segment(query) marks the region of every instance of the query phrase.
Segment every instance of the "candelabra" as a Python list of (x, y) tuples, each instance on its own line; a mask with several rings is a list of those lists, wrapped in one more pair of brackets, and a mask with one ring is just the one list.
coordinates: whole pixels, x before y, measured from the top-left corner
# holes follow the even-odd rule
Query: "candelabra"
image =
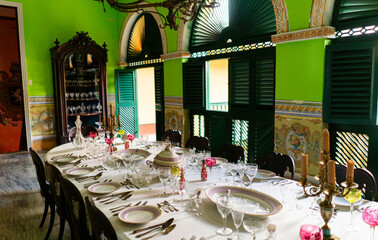
[[(320, 184), (317, 186), (312, 185), (307, 182), (307, 169), (304, 171), (302, 167), (302, 174), (301, 181), (300, 185), (303, 187), (303, 191), (306, 196), (318, 196), (323, 193), (324, 197), (324, 200), (320, 202), (320, 212), (323, 219), (325, 223), (322, 228), (324, 240), (335, 240), (339, 238), (331, 234), (331, 230), (328, 223), (332, 217), (335, 205), (332, 202), (333, 196), (344, 197), (350, 192), (350, 189), (358, 187), (358, 184), (354, 183), (353, 180), (354, 163), (352, 161), (348, 161), (348, 167), (347, 172), (346, 181), (341, 183), (341, 186), (337, 186), (335, 182), (335, 161), (330, 160), (329, 147), (329, 134), (327, 128), (323, 133), (323, 144), (322, 161), (319, 162), (319, 169), (318, 176), (314, 178), (316, 178)], [(306, 165), (306, 169), (307, 167), (307, 154), (304, 162), (302, 157), (302, 164)]]
[[(110, 105), (110, 114), (108, 118), (108, 125), (103, 127), (105, 130), (107, 135), (111, 138), (115, 139), (118, 133), (119, 128), (121, 127), (120, 116), (115, 114), (113, 114), (113, 107), (114, 106)], [(117, 119), (118, 121), (118, 126), (117, 123)]]

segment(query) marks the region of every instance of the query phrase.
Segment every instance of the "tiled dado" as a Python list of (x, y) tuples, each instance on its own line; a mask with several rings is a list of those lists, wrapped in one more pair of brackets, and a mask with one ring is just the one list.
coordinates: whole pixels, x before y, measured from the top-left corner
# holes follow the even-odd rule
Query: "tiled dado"
[(188, 118), (188, 111), (183, 109), (183, 97), (167, 96), (166, 95), (164, 99), (165, 101), (165, 130), (178, 130), (181, 132), (182, 136), (182, 142), (185, 143), (185, 141), (189, 136), (189, 126), (190, 122)]
[(321, 134), (323, 130), (322, 115), (322, 102), (287, 101), (277, 100), (275, 104), (275, 152), (284, 153), (292, 156), (295, 161), (296, 171), (300, 171), (300, 166), (301, 154), (308, 154), (309, 164), (309, 175), (316, 175), (318, 170), (318, 161), (320, 160), (321, 142)]

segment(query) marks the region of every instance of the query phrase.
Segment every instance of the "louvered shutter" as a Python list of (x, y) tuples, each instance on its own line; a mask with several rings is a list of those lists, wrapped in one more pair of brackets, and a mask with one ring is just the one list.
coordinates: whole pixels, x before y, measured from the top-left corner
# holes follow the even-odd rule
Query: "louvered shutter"
[(256, 92), (255, 103), (257, 108), (274, 108), (275, 92), (275, 62), (274, 58), (268, 58), (266, 59), (257, 59), (255, 63), (255, 74)]
[(378, 20), (378, 0), (342, 0), (338, 2), (341, 3), (335, 7), (335, 11), (334, 15), (336, 18), (334, 21), (335, 26), (339, 29), (346, 28), (350, 28), (364, 26), (371, 24), (376, 24)]
[(249, 156), (250, 162), (254, 162), (260, 156), (265, 152), (274, 151), (274, 122), (266, 121), (253, 121), (250, 125), (250, 136), (251, 142), (249, 146), (250, 151), (249, 152)]
[(342, 123), (365, 124), (376, 125), (377, 92), (376, 89), (377, 78), (373, 71), (378, 71), (376, 57), (377, 51), (373, 44), (342, 44), (327, 46), (326, 55), (326, 69), (325, 84), (324, 121), (330, 123)]
[(217, 151), (220, 147), (222, 144), (229, 143), (227, 132), (229, 132), (224, 130), (229, 128), (227, 128), (227, 126), (226, 115), (222, 114), (223, 115), (214, 115), (210, 116), (209, 123), (208, 122), (210, 132), (208, 137), (210, 141), (212, 154), (215, 155)]
[(248, 161), (249, 151), (249, 121), (245, 120), (232, 119), (232, 144), (243, 147), (245, 151), (245, 155), (246, 161)]
[(155, 71), (155, 101), (156, 109), (155, 107), (156, 117), (156, 134), (157, 139), (161, 139), (165, 129), (164, 122), (164, 75), (163, 66), (155, 66), (154, 73)]
[(133, 134), (138, 132), (138, 122), (137, 115), (138, 117), (137, 106), (136, 83), (134, 71), (130, 70), (122, 69), (124, 70), (115, 70), (116, 94), (116, 102), (117, 112), (120, 116), (121, 128), (128, 132)]
[(203, 110), (205, 107), (205, 97), (204, 66), (204, 62), (197, 63), (183, 63), (183, 84), (184, 108), (189, 109)]
[(246, 109), (249, 107), (251, 94), (250, 93), (250, 59), (231, 59), (229, 62), (229, 68), (230, 82), (231, 86), (230, 91), (231, 109)]

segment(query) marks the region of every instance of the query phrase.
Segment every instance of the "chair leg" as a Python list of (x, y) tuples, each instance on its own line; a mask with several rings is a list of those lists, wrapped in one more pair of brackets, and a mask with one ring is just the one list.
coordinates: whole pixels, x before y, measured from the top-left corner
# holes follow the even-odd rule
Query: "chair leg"
[(51, 204), (50, 207), (51, 212), (50, 217), (50, 222), (48, 230), (44, 239), (47, 240), (48, 240), (52, 230), (54, 224), (55, 214), (55, 205), (53, 204)]
[(61, 240), (63, 236), (64, 232), (65, 224), (65, 218), (61, 217), (60, 217), (60, 224), (59, 233), (58, 240)]
[(42, 228), (43, 226), (48, 212), (49, 204), (46, 198), (45, 200), (45, 204), (44, 211), (41, 223), (40, 222), (39, 228)]

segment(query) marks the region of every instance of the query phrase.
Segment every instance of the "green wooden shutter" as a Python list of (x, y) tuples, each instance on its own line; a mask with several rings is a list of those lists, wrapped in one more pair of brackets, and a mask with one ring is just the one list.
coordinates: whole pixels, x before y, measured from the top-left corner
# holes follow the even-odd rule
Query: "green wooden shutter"
[(274, 151), (274, 122), (266, 121), (254, 121), (250, 126), (250, 137), (251, 143), (249, 149), (249, 158), (251, 162), (256, 161), (256, 159), (264, 153), (270, 151)]
[(211, 150), (213, 155), (215, 155), (220, 146), (225, 143), (229, 143), (227, 132), (229, 132), (224, 130), (227, 129), (227, 125), (226, 116), (222, 114), (223, 115), (211, 115), (209, 121), (209, 135), (208, 135), (211, 145)]
[(376, 60), (377, 56), (376, 48), (373, 44), (342, 44), (327, 46), (326, 55), (326, 69), (325, 84), (324, 121), (330, 123), (341, 123), (364, 124), (376, 125), (377, 99), (376, 87), (377, 78), (374, 73), (374, 69), (378, 69)]
[(274, 107), (275, 93), (275, 58), (268, 58), (266, 59), (257, 59), (255, 65), (256, 88), (256, 92), (255, 103), (257, 108), (268, 108), (266, 107), (272, 108)]
[(376, 24), (378, 20), (378, 0), (340, 0), (335, 3), (335, 11), (334, 15), (335, 17), (334, 22), (338, 29), (343, 28), (347, 28), (365, 26), (368, 24)]
[(249, 107), (250, 103), (250, 59), (231, 59), (229, 62), (229, 71), (230, 79), (229, 81), (231, 86), (230, 91), (231, 109), (246, 109)]
[(120, 70), (116, 69), (115, 72), (116, 94), (116, 104), (117, 112), (120, 116), (121, 128), (128, 132), (133, 134), (138, 132), (138, 118), (137, 103), (136, 86), (136, 82), (135, 75), (133, 70), (126, 69)]
[(183, 93), (184, 108), (188, 109), (192, 109), (201, 110), (205, 109), (205, 95), (204, 66), (204, 62), (197, 63), (184, 63), (183, 66)]
[(155, 98), (156, 126), (156, 137), (157, 139), (161, 139), (165, 129), (164, 122), (164, 75), (163, 66), (155, 66)]

